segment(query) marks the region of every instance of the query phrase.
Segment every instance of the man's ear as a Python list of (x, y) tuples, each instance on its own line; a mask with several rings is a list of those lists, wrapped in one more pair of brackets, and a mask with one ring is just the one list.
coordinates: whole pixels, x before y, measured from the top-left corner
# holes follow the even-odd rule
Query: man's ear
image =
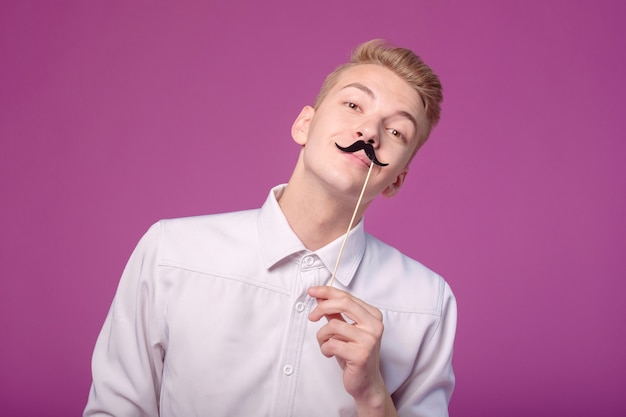
[(394, 182), (389, 185), (381, 192), (384, 197), (390, 198), (396, 195), (399, 191), (405, 180), (406, 176), (408, 172), (408, 165), (399, 173)]
[(297, 143), (304, 146), (306, 144), (308, 136), (308, 129), (311, 121), (315, 112), (314, 108), (310, 106), (305, 106), (295, 120), (292, 126), (291, 132), (293, 140)]

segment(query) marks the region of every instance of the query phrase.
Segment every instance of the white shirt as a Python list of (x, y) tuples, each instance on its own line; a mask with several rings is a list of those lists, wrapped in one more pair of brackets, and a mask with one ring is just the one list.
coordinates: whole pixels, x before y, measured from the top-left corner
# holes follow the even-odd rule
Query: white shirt
[[(189, 417), (194, 416), (297, 416), (356, 416), (353, 398), (344, 391), (341, 369), (335, 359), (322, 356), (315, 334), (325, 321), (314, 323), (307, 318), (316, 301), (306, 294), (307, 287), (326, 284), (335, 264), (343, 236), (315, 253), (307, 250), (289, 227), (274, 194), (283, 192), (280, 186), (273, 189), (262, 209), (161, 221), (151, 227), (132, 254), (95, 347), (92, 364), (93, 380), (85, 415)], [(447, 405), (455, 383), (451, 363), (456, 321), (456, 304), (450, 289), (441, 276), (364, 232), (362, 222), (352, 230), (333, 284), (381, 310), (385, 328), (381, 344), (381, 372), (400, 416), (448, 416)]]

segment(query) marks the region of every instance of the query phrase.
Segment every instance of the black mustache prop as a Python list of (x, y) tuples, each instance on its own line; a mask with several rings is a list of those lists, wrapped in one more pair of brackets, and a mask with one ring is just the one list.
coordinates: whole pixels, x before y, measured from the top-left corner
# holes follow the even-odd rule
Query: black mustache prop
[(371, 143), (360, 140), (358, 140), (351, 145), (347, 147), (343, 147), (335, 143), (338, 149), (344, 152), (352, 153), (356, 152), (360, 150), (364, 150), (368, 158), (375, 164), (382, 167), (390, 164), (386, 163), (383, 163), (377, 160), (374, 149)]

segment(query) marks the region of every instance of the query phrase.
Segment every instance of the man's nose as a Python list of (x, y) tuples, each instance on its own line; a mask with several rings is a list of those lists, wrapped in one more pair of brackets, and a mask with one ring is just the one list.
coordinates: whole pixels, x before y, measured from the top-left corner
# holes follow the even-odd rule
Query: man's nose
[(376, 149), (379, 145), (379, 137), (376, 130), (374, 129), (366, 129), (362, 128), (357, 131), (357, 138), (366, 142), (370, 144)]

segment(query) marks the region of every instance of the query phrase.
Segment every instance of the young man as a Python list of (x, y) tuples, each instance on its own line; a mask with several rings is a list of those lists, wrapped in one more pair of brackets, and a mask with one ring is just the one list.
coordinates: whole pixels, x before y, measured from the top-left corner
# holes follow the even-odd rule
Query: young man
[(413, 52), (374, 41), (359, 46), (349, 63), (339, 68), (326, 79), (314, 107), (304, 107), (292, 126), (292, 136), (302, 149), (289, 184), (273, 188), (262, 209), (158, 222), (145, 234), (130, 259), (95, 348), (93, 360), (93, 382), (85, 415), (146, 416), (445, 416), (454, 384), (451, 361), (456, 322), (456, 303), (443, 278), (364, 232), (361, 221), (351, 231), (331, 287), (328, 283), (371, 163), (365, 152), (343, 152), (354, 143), (365, 145), (381, 164), (373, 167), (355, 219), (360, 219), (371, 201), (378, 195), (393, 197), (402, 186), (412, 158), (438, 120), (441, 90), (438, 78)]

